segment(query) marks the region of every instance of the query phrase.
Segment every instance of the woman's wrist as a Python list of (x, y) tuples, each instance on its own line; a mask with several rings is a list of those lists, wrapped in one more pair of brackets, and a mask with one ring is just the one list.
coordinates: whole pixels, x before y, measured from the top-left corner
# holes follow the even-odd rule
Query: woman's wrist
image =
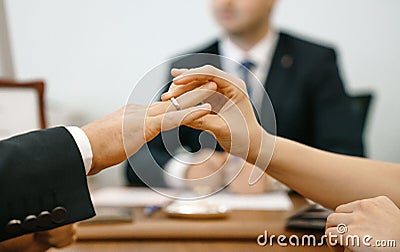
[(253, 164), (262, 169), (266, 169), (271, 161), (272, 156), (274, 152), (274, 148), (276, 139), (276, 137), (272, 135), (267, 132), (260, 126), (258, 129), (250, 131), (253, 133), (250, 136), (250, 145), (249, 152), (247, 160), (248, 162)]

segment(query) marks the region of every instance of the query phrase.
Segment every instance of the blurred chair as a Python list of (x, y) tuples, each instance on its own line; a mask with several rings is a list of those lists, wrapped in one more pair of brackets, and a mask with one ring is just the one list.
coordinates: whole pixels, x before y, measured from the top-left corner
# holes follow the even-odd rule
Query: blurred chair
[(43, 81), (18, 82), (13, 80), (8, 80), (0, 79), (0, 139), (32, 130), (46, 128), (45, 108), (44, 99), (44, 87), (45, 85)]
[(370, 93), (364, 93), (366, 94), (362, 94), (354, 95), (350, 97), (352, 101), (352, 105), (354, 112), (358, 115), (361, 120), (361, 132), (364, 132), (368, 116), (368, 113), (373, 99), (373, 95)]
[(373, 98), (373, 94), (369, 93), (362, 93), (364, 94), (360, 94), (354, 95), (350, 97), (352, 101), (352, 108), (355, 114), (358, 116), (359, 120), (359, 127), (358, 125), (364, 144), (364, 151), (363, 156), (366, 157), (368, 156), (368, 149), (365, 145), (364, 137), (364, 133), (368, 119), (368, 116), (371, 105)]

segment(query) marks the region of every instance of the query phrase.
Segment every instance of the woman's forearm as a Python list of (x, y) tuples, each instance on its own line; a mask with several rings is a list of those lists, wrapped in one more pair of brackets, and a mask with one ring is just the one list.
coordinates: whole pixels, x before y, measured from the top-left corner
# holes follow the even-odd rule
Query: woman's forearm
[(325, 206), (333, 209), (341, 204), (360, 199), (373, 197), (381, 195), (385, 195), (392, 199), (400, 207), (400, 190), (398, 190), (400, 179), (400, 164), (395, 164), (375, 161), (361, 158), (335, 154), (319, 150), (285, 139), (277, 137), (273, 156), (267, 171), (268, 174), (275, 178), (306, 197)]

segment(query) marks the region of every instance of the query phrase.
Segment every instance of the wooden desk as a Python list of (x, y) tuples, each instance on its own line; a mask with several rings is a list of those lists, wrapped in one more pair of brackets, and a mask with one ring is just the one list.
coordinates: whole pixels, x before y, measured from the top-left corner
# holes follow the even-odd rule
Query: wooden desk
[(287, 237), (294, 235), (301, 236), (309, 233), (293, 232), (284, 229), (286, 218), (307, 204), (304, 199), (298, 196), (291, 196), (295, 208), (291, 211), (233, 211), (227, 219), (213, 220), (192, 220), (167, 218), (163, 212), (158, 212), (152, 216), (148, 217), (143, 214), (143, 209), (138, 208), (134, 209), (134, 223), (122, 224), (92, 225), (78, 225), (78, 234), (79, 242), (61, 251), (116, 251), (120, 252), (131, 251), (247, 251), (330, 251), (326, 246), (322, 247), (282, 247), (275, 243), (272, 248), (268, 244), (264, 247), (259, 246), (256, 240), (258, 236), (268, 229), (268, 234), (283, 235)]

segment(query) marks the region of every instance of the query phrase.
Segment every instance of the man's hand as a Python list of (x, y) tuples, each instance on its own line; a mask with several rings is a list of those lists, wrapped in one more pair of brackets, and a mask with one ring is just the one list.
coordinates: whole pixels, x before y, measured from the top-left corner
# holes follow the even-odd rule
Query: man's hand
[(74, 224), (70, 224), (70, 225), (61, 226), (61, 227), (53, 229), (47, 231), (39, 232), (35, 233), (35, 240), (39, 242), (44, 244), (48, 244), (49, 246), (57, 248), (61, 248), (69, 245), (76, 241), (77, 237), (76, 236), (76, 228)]
[(214, 93), (211, 91), (216, 89), (215, 84), (211, 83), (206, 84), (192, 91), (187, 93), (176, 99), (180, 106), (181, 110), (177, 111), (170, 100), (154, 103), (149, 106), (130, 104), (111, 114), (82, 127), (90, 141), (93, 154), (93, 160), (91, 169), (89, 175), (95, 174), (108, 167), (124, 161), (127, 157), (131, 156), (141, 148), (145, 142), (150, 141), (162, 131), (169, 130), (181, 125), (187, 124), (209, 113), (211, 108), (209, 104), (197, 105)]
[[(373, 251), (399, 251), (400, 245), (400, 210), (388, 197), (384, 196), (374, 198), (361, 200), (338, 206), (333, 214), (328, 217), (327, 224), (326, 235), (332, 234), (334, 235), (343, 236), (342, 243), (340, 243), (340, 239), (336, 240), (340, 246), (331, 247), (331, 251), (343, 251), (345, 247), (355, 252), (360, 251), (364, 252)], [(354, 236), (358, 236), (360, 240), (360, 247), (352, 243)], [(388, 243), (388, 241), (395, 241), (395, 247), (382, 246), (383, 242)]]
[(29, 234), (14, 238), (0, 243), (0, 252), (41, 252), (45, 251), (51, 247), (60, 248), (67, 246), (73, 243), (76, 239), (76, 235), (75, 225), (71, 224), (47, 231)]

